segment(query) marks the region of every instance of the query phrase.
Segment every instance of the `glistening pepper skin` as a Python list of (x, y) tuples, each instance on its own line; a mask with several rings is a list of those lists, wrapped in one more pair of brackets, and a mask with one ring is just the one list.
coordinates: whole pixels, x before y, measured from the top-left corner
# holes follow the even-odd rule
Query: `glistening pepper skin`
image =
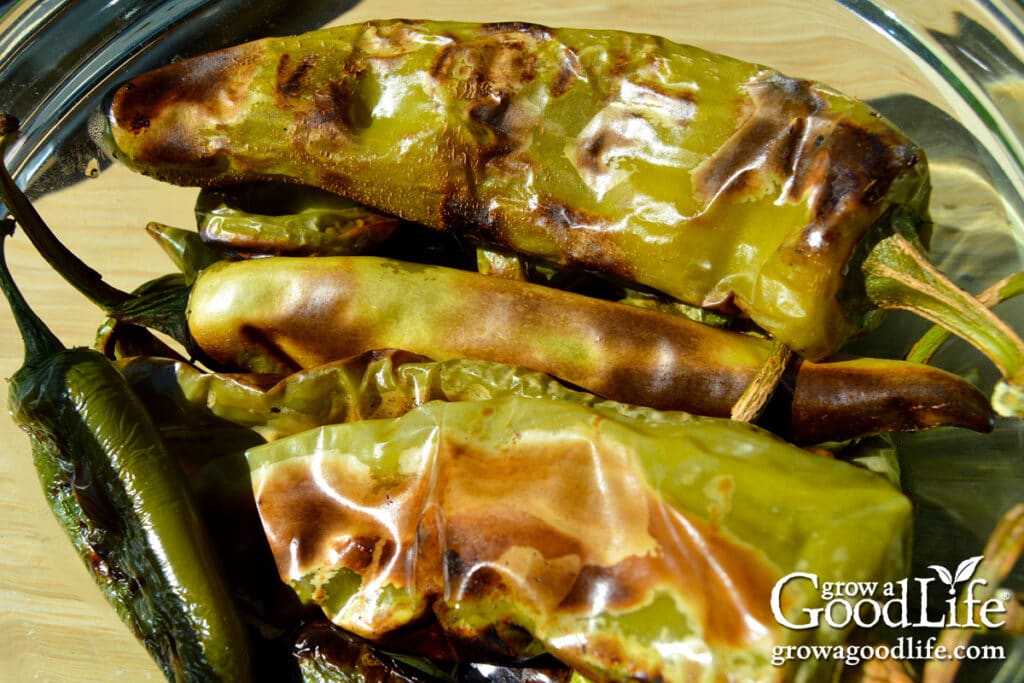
[[(697, 323), (681, 317), (526, 283), (454, 269), (365, 256), (305, 258), (276, 257), (214, 264), (199, 274), (192, 289), (187, 316), (190, 334), (197, 346), (219, 363), (258, 372), (291, 372), (383, 348), (400, 349), (439, 360), (466, 358), (495, 361), (545, 372), (600, 396), (625, 403), (724, 417), (769, 356), (771, 344), (761, 339)], [(854, 359), (824, 363), (798, 362), (789, 370), (768, 413), (779, 431), (802, 443), (845, 439), (874, 432), (952, 425), (983, 431), (991, 428), (992, 412), (984, 396), (959, 377), (929, 366), (887, 360)]]
[[(365, 420), (311, 430), (246, 451), (256, 502), (282, 579), (307, 603), (319, 605), (332, 622), (374, 642), (414, 625), (435, 622), (467, 651), (517, 658), (548, 652), (595, 682), (649, 681), (708, 683), (834, 680), (833, 662), (810, 659), (783, 667), (769, 662), (774, 647), (844, 643), (849, 630), (824, 623), (810, 629), (785, 629), (771, 613), (773, 585), (792, 571), (881, 582), (904, 575), (911, 504), (895, 488), (864, 469), (806, 452), (748, 424), (606, 403), (589, 407), (568, 401), (508, 396), (493, 400), (426, 403), (395, 419)], [(780, 594), (779, 613), (812, 614), (825, 602), (809, 585), (792, 582)]]
[(239, 682), (251, 680), (247, 638), (176, 461), (168, 453), (153, 422), (114, 365), (98, 352), (87, 349), (65, 349), (29, 308), (13, 283), (3, 258), (0, 237), (0, 287), (10, 303), (26, 345), (25, 365), (10, 379), (9, 406), (15, 421), (31, 438), (35, 465), (51, 508), (111, 605), (151, 654), (170, 681), (202, 683), (214, 681)]
[(117, 157), (140, 171), (175, 183), (212, 185), (264, 179), (289, 180), (328, 189), (384, 211), (443, 230), (464, 232), (555, 263), (579, 265), (655, 288), (688, 303), (746, 315), (806, 358), (823, 359), (865, 325), (871, 309), (849, 263), (874, 228), (891, 231), (894, 222), (927, 239), (928, 172), (923, 151), (867, 106), (817, 84), (785, 77), (769, 69), (651, 36), (612, 31), (555, 29), (524, 23), (486, 24), (379, 21), (322, 30), (296, 37), (266, 39), (176, 63), (132, 79), (114, 93), (109, 113), (111, 147)]

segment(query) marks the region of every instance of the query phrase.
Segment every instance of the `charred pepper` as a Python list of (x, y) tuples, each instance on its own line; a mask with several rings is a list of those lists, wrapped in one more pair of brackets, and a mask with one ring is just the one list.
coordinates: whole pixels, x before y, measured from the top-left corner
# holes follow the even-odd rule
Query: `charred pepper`
[[(260, 372), (289, 372), (313, 367), (377, 349), (400, 349), (439, 360), (470, 357), (540, 370), (605, 398), (662, 409), (725, 417), (768, 358), (772, 344), (766, 340), (694, 322), (685, 318), (531, 284), (456, 269), (367, 257), (275, 258), (216, 263), (199, 274), (192, 288), (187, 318), (192, 338), (210, 357), (225, 365)], [(951, 424), (987, 432), (992, 417), (985, 397), (962, 379), (936, 368), (897, 361), (861, 358), (822, 363), (797, 362), (783, 379), (777, 402), (768, 406), (765, 418), (777, 420), (776, 429), (803, 443), (845, 439), (867, 433)]]
[(257, 184), (228, 192), (209, 190), (201, 192), (195, 205), (199, 233), (204, 242), (237, 254), (338, 255), (362, 253), (390, 236), (399, 220), (372, 210), (343, 197), (312, 188), (285, 187), (273, 184)]
[(8, 405), (17, 424), (30, 436), (35, 465), (45, 494), (59, 522), (112, 607), (147, 649), (171, 682), (245, 681), (250, 679), (247, 638), (176, 461), (168, 453), (153, 422), (113, 363), (96, 351), (80, 348), (66, 349), (29, 308), (14, 284), (3, 258), (3, 241), (0, 237), (0, 287), (9, 302), (25, 343), (25, 363), (10, 381)]
[(780, 342), (812, 361), (824, 358), (878, 318), (878, 307), (907, 307), (954, 330), (992, 358), (1008, 381), (996, 395), (997, 410), (1016, 413), (1024, 380), (1024, 345), (1016, 334), (931, 269), (924, 284), (940, 294), (938, 301), (919, 297), (919, 279), (905, 277), (906, 255), (928, 242), (929, 179), (924, 151), (869, 107), (819, 84), (786, 77), (773, 70), (651, 36), (612, 31), (556, 29), (525, 23), (481, 24), (376, 20), (287, 38), (268, 38), (170, 65), (132, 79), (114, 92), (109, 113), (110, 145), (116, 157), (142, 172), (176, 183), (209, 185), (284, 179), (327, 189), (408, 220), (481, 238), (514, 251), (599, 271), (658, 290), (687, 303), (748, 316)]
[[(619, 405), (584, 406), (567, 401), (509, 396), (495, 400), (427, 403), (396, 419), (368, 420), (310, 430), (248, 451), (256, 502), (282, 578), (340, 627), (377, 642), (410, 625), (435, 620), (459, 648), (500, 658), (531, 657), (546, 651), (596, 681), (828, 680), (828, 663), (811, 661), (783, 669), (769, 663), (774, 645), (844, 642), (847, 631), (824, 624), (810, 631), (782, 628), (770, 612), (774, 584), (791, 571), (880, 582), (904, 575), (911, 505), (894, 487), (862, 469), (800, 450), (748, 424)], [(790, 582), (776, 598), (779, 611), (793, 622), (822, 603), (817, 591)]]
[[(156, 294), (154, 303), (109, 288), (60, 243), (7, 174), (0, 167), (0, 195), (10, 201), (24, 227), (43, 253), (74, 285), (124, 322), (154, 321), (190, 349), (218, 363), (252, 372), (289, 372), (373, 350), (392, 348), (442, 359), (461, 356), (538, 369), (614, 401), (728, 417), (737, 401), (770, 361), (773, 346), (763, 340), (690, 321), (686, 317), (606, 301), (538, 285), (447, 268), (374, 257), (264, 258), (239, 262), (218, 261), (194, 233), (150, 224), (150, 231), (183, 270), (178, 287), (169, 276), (143, 288)], [(981, 393), (959, 377), (927, 366), (866, 358), (827, 363), (793, 362), (781, 380), (782, 390), (765, 415), (775, 430), (804, 443), (841, 440), (869, 433), (953, 425), (984, 431), (991, 429), (992, 413)]]

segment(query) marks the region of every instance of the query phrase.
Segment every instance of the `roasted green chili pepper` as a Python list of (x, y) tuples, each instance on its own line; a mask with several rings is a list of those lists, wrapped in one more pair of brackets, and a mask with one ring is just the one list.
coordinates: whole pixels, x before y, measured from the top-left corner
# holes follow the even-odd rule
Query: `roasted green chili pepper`
[(325, 29), (298, 37), (270, 38), (169, 65), (133, 79), (114, 93), (109, 114), (111, 148), (119, 159), (148, 174), (177, 183), (211, 185), (268, 179), (289, 180), (328, 189), (407, 220), (483, 238), (509, 249), (564, 264), (579, 265), (651, 287), (687, 303), (746, 315), (791, 349), (811, 360), (823, 359), (877, 318), (877, 308), (906, 306), (965, 337), (994, 360), (1009, 383), (997, 392), (997, 409), (1008, 415), (1022, 408), (1024, 341), (932, 269), (923, 277), (940, 298), (920, 298), (921, 278), (903, 270), (917, 241), (928, 242), (928, 172), (923, 151), (869, 107), (823, 86), (783, 76), (769, 69), (649, 36), (610, 31), (554, 29), (524, 23), (482, 24), (380, 21)]
[(262, 184), (231, 190), (205, 190), (199, 194), (196, 206), (197, 222), (200, 236), (207, 243), (239, 254), (332, 255), (359, 254), (388, 238), (400, 220), (372, 210), (342, 197), (319, 190), (272, 184)]
[[(288, 372), (376, 349), (396, 348), (441, 359), (462, 356), (540, 369), (607, 398), (660, 408), (726, 417), (773, 356), (770, 342), (694, 323), (682, 317), (617, 304), (544, 287), (435, 266), (416, 265), (388, 259), (361, 257), (259, 259), (248, 263), (220, 263), (198, 270), (215, 259), (195, 234), (153, 225), (149, 228), (184, 271), (178, 288), (169, 277), (143, 287), (155, 293), (157, 304), (113, 290), (115, 297), (97, 289), (98, 277), (62, 246), (1, 167), (0, 196), (11, 199), (28, 234), (36, 240), (45, 256), (78, 288), (126, 322), (152, 321), (192, 350), (231, 367), (267, 372)], [(843, 440), (868, 433), (953, 425), (984, 431), (991, 429), (991, 411), (979, 393), (963, 380), (937, 369), (885, 360), (853, 359), (825, 364), (794, 363), (766, 417), (777, 431), (805, 443)], [(182, 328), (183, 302), (191, 287), (199, 287), (191, 302), (192, 334)], [(302, 350), (300, 359), (283, 356), (275, 335)], [(460, 329), (469, 323), (477, 325), (479, 333)]]
[(9, 405), (13, 418), (30, 435), (36, 468), (53, 511), (111, 605), (147, 649), (171, 681), (247, 681), (250, 677), (246, 635), (176, 462), (167, 452), (154, 425), (116, 368), (101, 353), (86, 349), (66, 349), (32, 312), (16, 288), (5, 263), (0, 238), (0, 287), (10, 304), (25, 343), (25, 364), (10, 380)]
[[(423, 619), (435, 620), (457, 645), (503, 657), (533, 656), (545, 651), (596, 680), (780, 680), (784, 674), (769, 663), (773, 645), (842, 642), (847, 632), (825, 625), (807, 632), (783, 628), (771, 613), (773, 585), (791, 571), (877, 582), (904, 576), (911, 506), (890, 484), (856, 467), (802, 451), (754, 427), (732, 421), (609, 404), (588, 407), (566, 401), (509, 397), (496, 400), (428, 403), (395, 420), (368, 420), (307, 431), (248, 451), (257, 505), (282, 578), (337, 625), (374, 641)], [(790, 582), (780, 595), (779, 609), (793, 622), (822, 600), (810, 586)], [(783, 673), (799, 680), (819, 680), (811, 672), (827, 663), (810, 661)]]
[[(274, 258), (216, 263), (202, 272), (193, 286), (187, 316), (192, 337), (199, 347), (221, 364), (261, 372), (286, 372), (313, 367), (375, 349), (396, 348), (436, 359), (469, 358), (488, 360), (540, 370), (613, 401), (725, 417), (770, 355), (771, 342), (670, 315), (526, 283), (485, 276), (471, 272), (373, 257)], [(963, 380), (930, 366), (875, 359), (852, 359), (827, 363), (795, 362), (766, 418), (778, 420), (776, 428), (800, 442), (841, 440), (866, 433), (952, 424), (984, 431), (990, 427), (991, 412), (984, 397)]]
[(295, 654), (300, 664), (304, 683), (456, 683), (454, 672), (445, 672), (433, 666), (426, 660), (416, 660), (420, 667), (405, 665), (400, 661), (378, 651), (368, 642), (358, 639), (328, 623), (316, 623), (303, 628), (296, 641)]

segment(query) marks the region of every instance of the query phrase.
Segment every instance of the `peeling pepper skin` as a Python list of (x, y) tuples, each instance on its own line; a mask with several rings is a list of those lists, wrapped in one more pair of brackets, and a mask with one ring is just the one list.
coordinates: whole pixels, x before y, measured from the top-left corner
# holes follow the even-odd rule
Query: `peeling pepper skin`
[[(603, 397), (626, 403), (725, 417), (770, 354), (770, 342), (667, 314), (536, 285), (449, 268), (374, 257), (274, 258), (214, 264), (198, 275), (190, 296), (187, 317), (191, 337), (203, 352), (222, 364), (256, 372), (285, 372), (311, 368), (376, 349), (399, 349), (438, 360), (461, 358), (493, 361), (544, 372)], [(804, 444), (845, 439), (873, 432), (955, 425), (982, 431), (991, 429), (992, 411), (984, 396), (964, 380), (934, 367), (889, 360), (850, 359), (825, 363), (797, 362), (783, 379), (777, 399), (769, 408), (776, 430)]]
[[(409, 625), (436, 620), (452, 639), (496, 657), (529, 657), (545, 650), (593, 681), (825, 681), (833, 663), (810, 660), (779, 668), (769, 663), (773, 646), (843, 642), (848, 632), (824, 624), (810, 631), (782, 628), (770, 612), (772, 585), (791, 571), (883, 582), (904, 573), (911, 505), (894, 487), (860, 468), (807, 453), (747, 424), (618, 405), (586, 406), (559, 400), (508, 397), (494, 400), (427, 403), (393, 420), (366, 420), (311, 430), (247, 451), (256, 501), (282, 579), (339, 626), (375, 642)], [(820, 606), (822, 598), (809, 588), (788, 583), (779, 608), (787, 614)]]
[(927, 241), (928, 172), (923, 151), (867, 106), (817, 84), (785, 77), (772, 70), (650, 36), (612, 31), (555, 29), (524, 23), (484, 24), (377, 21), (322, 30), (296, 37), (266, 39), (176, 63), (135, 78), (115, 91), (108, 116), (110, 145), (116, 157), (142, 172), (176, 183), (212, 185), (270, 179), (315, 185), (409, 220), (482, 238), (509, 249), (562, 264), (579, 265), (660, 290), (689, 304), (743, 314), (803, 356), (817, 361), (835, 351), (871, 317), (863, 291), (848, 282), (848, 268), (862, 240), (898, 221)]

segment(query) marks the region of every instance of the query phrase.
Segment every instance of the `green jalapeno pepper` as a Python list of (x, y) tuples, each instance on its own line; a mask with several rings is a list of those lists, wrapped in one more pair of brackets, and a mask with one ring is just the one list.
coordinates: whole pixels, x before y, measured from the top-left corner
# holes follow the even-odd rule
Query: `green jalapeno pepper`
[(0, 287), (9, 302), (25, 343), (25, 364), (10, 380), (9, 406), (14, 419), (31, 438), (36, 469), (54, 513), (109, 602), (172, 681), (247, 681), (250, 677), (247, 638), (178, 466), (165, 448), (155, 426), (117, 369), (101, 353), (86, 349), (65, 349), (28, 307), (13, 283), (2, 254), (4, 240), (0, 237)]
[[(367, 420), (310, 430), (248, 451), (256, 502), (281, 575), (305, 601), (319, 605), (331, 621), (373, 641), (411, 624), (434, 619), (455, 643), (500, 657), (531, 657), (545, 651), (597, 680), (778, 680), (784, 675), (769, 662), (774, 645), (841, 642), (847, 633), (824, 624), (810, 631), (783, 628), (770, 611), (773, 588), (781, 577), (798, 570), (821, 576), (884, 581), (904, 573), (911, 505), (894, 487), (864, 470), (800, 450), (749, 424), (607, 404), (588, 407), (562, 400), (510, 397), (495, 400), (428, 403), (392, 420)], [(786, 583), (775, 602), (791, 623), (802, 621), (822, 600), (815, 590), (799, 581)], [(807, 662), (805, 671), (787, 670), (785, 675), (808, 680), (817, 663)]]
[(908, 307), (970, 340), (993, 359), (1008, 382), (997, 391), (997, 409), (1008, 415), (1020, 408), (1016, 395), (1024, 388), (1024, 343), (998, 319), (932, 270), (907, 277), (908, 254), (928, 240), (928, 173), (924, 152), (869, 107), (823, 86), (783, 76), (769, 69), (650, 36), (611, 31), (556, 29), (521, 23), (485, 24), (379, 21), (284, 38), (270, 38), (176, 63), (133, 79), (114, 93), (108, 119), (113, 154), (138, 170), (175, 183), (214, 185), (269, 179), (292, 181), (325, 188), (407, 220), (488, 240), (513, 251), (596, 270), (650, 287), (693, 305), (743, 314), (803, 357), (819, 361), (876, 320), (878, 307)]
[[(197, 276), (189, 299), (188, 323), (193, 341), (217, 362), (258, 372), (289, 372), (384, 348), (400, 349), (435, 359), (474, 358), (540, 370), (603, 397), (622, 402), (725, 417), (770, 356), (772, 344), (766, 340), (697, 323), (680, 317), (535, 285), (460, 270), (373, 257), (271, 258), (216, 263)], [(765, 416), (780, 431), (803, 443), (844, 439), (864, 433), (952, 424), (985, 431), (990, 427), (990, 410), (984, 397), (963, 380), (930, 366), (878, 359), (853, 359), (824, 363), (796, 362), (782, 382), (777, 403), (768, 406)]]

